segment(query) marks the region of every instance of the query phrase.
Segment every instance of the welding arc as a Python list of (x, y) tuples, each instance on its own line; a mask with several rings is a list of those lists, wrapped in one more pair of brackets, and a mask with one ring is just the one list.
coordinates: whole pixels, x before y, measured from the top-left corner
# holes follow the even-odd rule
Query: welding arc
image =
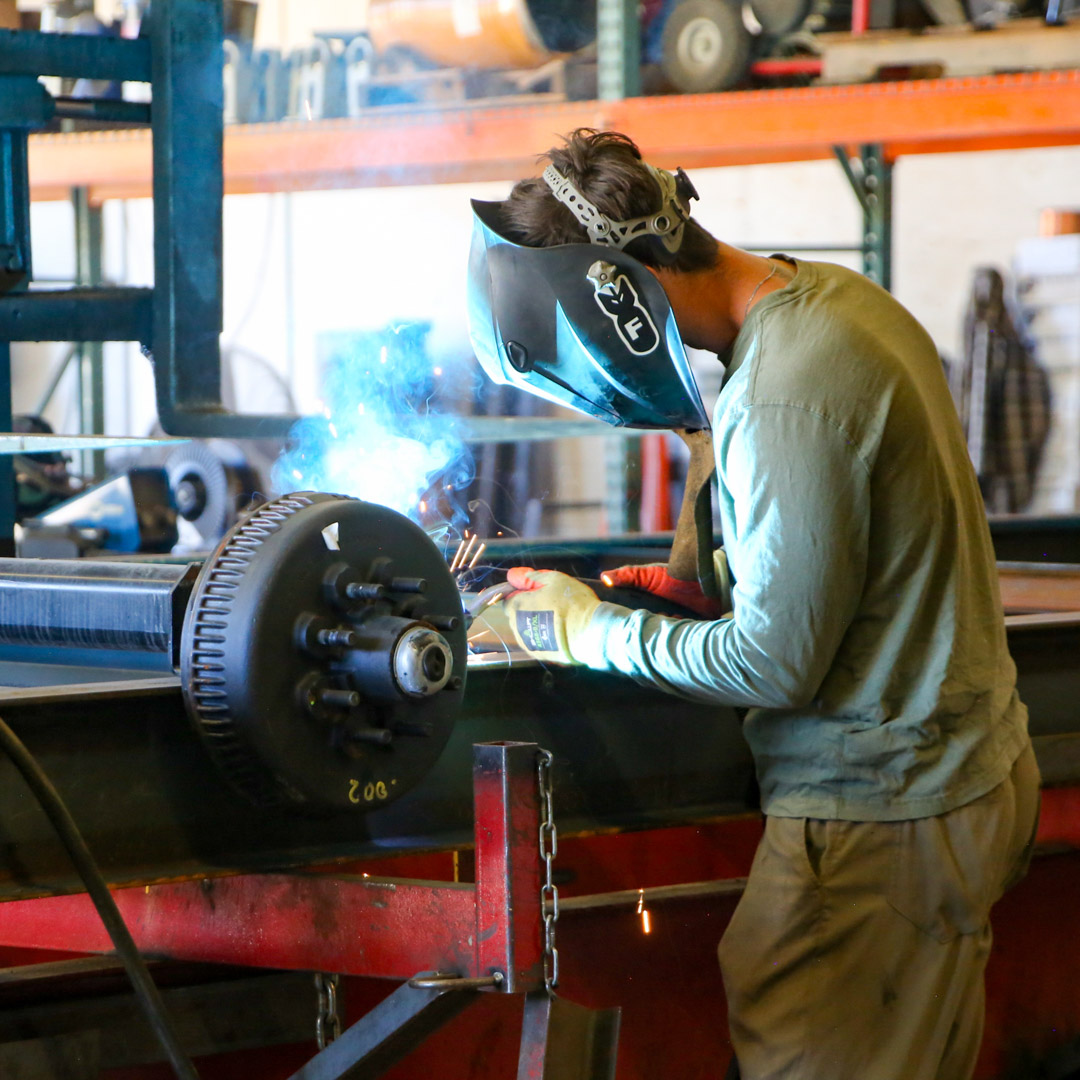
[(124, 966), (143, 1011), (179, 1080), (200, 1080), (195, 1067), (180, 1044), (158, 989), (126, 926), (99, 868), (61, 797), (25, 746), (4, 720), (0, 717), (0, 746), (16, 766), (49, 819), (81, 878)]
[(456, 564), (452, 569), (456, 573), (464, 569), (478, 538), (475, 532), (469, 540)]

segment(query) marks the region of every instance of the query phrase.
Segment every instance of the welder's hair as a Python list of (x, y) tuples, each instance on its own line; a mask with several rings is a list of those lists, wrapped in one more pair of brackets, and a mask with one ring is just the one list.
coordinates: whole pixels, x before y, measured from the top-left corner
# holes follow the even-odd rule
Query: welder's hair
[[(564, 137), (564, 145), (550, 149), (542, 160), (547, 160), (605, 215), (619, 222), (660, 211), (663, 199), (656, 180), (650, 174), (635, 143), (623, 133), (581, 128)], [(588, 234), (569, 208), (556, 199), (547, 183), (539, 177), (518, 181), (504, 206), (504, 223), (510, 237), (525, 246), (543, 247), (588, 241)], [(718, 254), (717, 240), (692, 217), (686, 226), (681, 247), (668, 268), (686, 272), (709, 269), (716, 265)], [(648, 266), (659, 267), (661, 263), (648, 244), (633, 240), (626, 250)]]

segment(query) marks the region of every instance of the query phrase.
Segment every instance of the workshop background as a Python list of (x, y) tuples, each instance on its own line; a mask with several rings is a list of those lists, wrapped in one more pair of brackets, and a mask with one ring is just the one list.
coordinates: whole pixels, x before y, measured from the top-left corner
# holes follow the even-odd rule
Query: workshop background
[[(89, 871), (70, 857), (6, 756), (0, 760), (0, 1080), (152, 1080), (170, 1075), (214, 1077), (577, 1080), (727, 1077), (731, 1056), (714, 947), (738, 898), (761, 827), (751, 764), (733, 712), (684, 703), (605, 675), (537, 666), (481, 618), (487, 586), (520, 561), (590, 577), (629, 561), (666, 561), (685, 481), (685, 448), (667, 434), (617, 431), (486, 381), (472, 353), (465, 314), (472, 199), (501, 199), (559, 134), (580, 125), (624, 128), (657, 165), (686, 167), (700, 195), (694, 214), (723, 241), (843, 263), (886, 285), (938, 343), (990, 513), (1011, 645), (1047, 788), (1034, 867), (997, 909), (980, 1080), (1066, 1080), (1080, 1076), (1080, 665), (1080, 7), (1062, 0), (228, 0), (0, 0), (0, 256), (0, 346), (9, 347), (15, 505), (0, 573), (0, 709), (65, 801), (158, 984), (177, 1037), (126, 989), (132, 960), (87, 898)], [(221, 62), (222, 155), (191, 116), (186, 62)], [(221, 400), (182, 397), (217, 379), (212, 338), (187, 348), (220, 302)], [(715, 356), (690, 356), (708, 410), (723, 376)], [(115, 320), (139, 340), (40, 341), (76, 325), (123, 338)], [(37, 36), (82, 35), (85, 50), (54, 51)], [(383, 620), (361, 647), (362, 604)], [(28, 196), (33, 273), (17, 207)], [(91, 59), (96, 77), (62, 75)]]

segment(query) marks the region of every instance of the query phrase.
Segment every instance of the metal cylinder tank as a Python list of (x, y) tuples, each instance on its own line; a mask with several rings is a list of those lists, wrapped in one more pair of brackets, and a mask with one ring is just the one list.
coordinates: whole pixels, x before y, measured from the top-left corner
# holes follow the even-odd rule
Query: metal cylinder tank
[(379, 55), (395, 47), (407, 47), (437, 64), (450, 67), (525, 68), (539, 65), (556, 54), (571, 52), (588, 44), (596, 36), (596, 0), (369, 0), (368, 31)]

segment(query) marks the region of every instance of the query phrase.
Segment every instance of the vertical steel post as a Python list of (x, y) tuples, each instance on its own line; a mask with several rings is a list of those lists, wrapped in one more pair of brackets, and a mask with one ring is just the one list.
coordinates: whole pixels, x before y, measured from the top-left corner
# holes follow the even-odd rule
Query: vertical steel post
[[(76, 254), (76, 280), (78, 284), (96, 286), (102, 283), (102, 208), (90, 204), (88, 188), (79, 186), (72, 190), (72, 201), (74, 210)], [(80, 434), (104, 434), (104, 395), (103, 342), (78, 342), (76, 346), (76, 369), (78, 374)], [(104, 450), (84, 452), (82, 469), (85, 476), (98, 480), (103, 479), (105, 473)]]
[(860, 147), (858, 159), (851, 159), (844, 147), (834, 147), (834, 154), (851, 186), (863, 212), (863, 232), (861, 249), (863, 258), (863, 273), (886, 289), (891, 291), (892, 267), (892, 239), (893, 165), (886, 157), (881, 144), (865, 144)]
[(540, 895), (542, 881), (539, 848), (540, 809), (537, 776), (537, 745), (530, 743), (492, 743), (475, 745), (473, 771), (476, 853), (476, 930), (477, 968), (473, 974), (481, 977), (501, 972), (504, 990), (515, 994), (543, 988), (542, 914)]
[[(0, 557), (11, 557), (15, 555), (14, 529), (16, 517), (15, 485), (12, 455), (0, 455)], [(12, 431), (12, 385), (10, 355), (11, 351), (10, 342), (0, 340), (0, 430)]]
[(171, 0), (155, 9), (151, 24), (153, 105), (152, 110), (155, 277), (153, 351), (158, 405), (163, 428), (174, 431), (174, 407), (220, 411), (221, 372), (219, 338), (222, 325), (223, 80), (223, 12), (221, 0)]
[(628, 436), (622, 433), (615, 433), (604, 437), (605, 489), (604, 504), (604, 521), (608, 535), (618, 535), (638, 531), (640, 527), (640, 477), (641, 473), (640, 440)]
[(641, 28), (637, 0), (597, 0), (597, 59), (598, 97), (602, 100), (618, 100), (641, 95)]
[[(25, 130), (2, 129), (0, 133), (0, 292), (24, 291), (32, 273), (27, 152), (27, 134)], [(15, 486), (12, 457), (0, 454), (0, 556), (14, 556), (14, 529), (16, 513)], [(12, 379), (9, 341), (0, 342), (0, 431), (12, 431)]]
[(893, 164), (885, 158), (883, 145), (869, 144), (859, 148), (862, 167), (862, 185), (865, 193), (863, 243), (863, 266), (865, 274), (884, 288), (891, 291), (892, 251), (892, 184)]

